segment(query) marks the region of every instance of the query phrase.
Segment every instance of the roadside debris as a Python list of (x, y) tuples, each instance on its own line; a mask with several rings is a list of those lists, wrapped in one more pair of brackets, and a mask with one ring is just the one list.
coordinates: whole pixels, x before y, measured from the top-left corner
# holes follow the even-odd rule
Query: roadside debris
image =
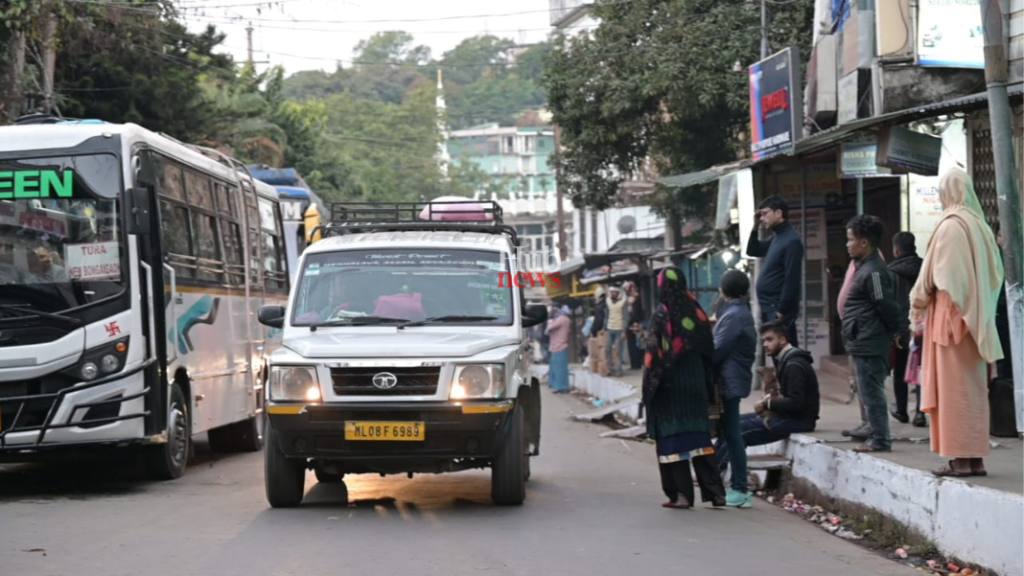
[(939, 557), (929, 545), (916, 551), (907, 544), (896, 548), (888, 548), (883, 539), (870, 528), (866, 517), (863, 524), (854, 518), (848, 518), (836, 513), (830, 512), (821, 506), (808, 504), (798, 499), (791, 492), (779, 497), (764, 491), (759, 491), (754, 494), (764, 500), (819, 526), (823, 530), (837, 537), (856, 542), (906, 566), (912, 567), (927, 574), (942, 575), (956, 574), (966, 576), (981, 576), (981, 572), (971, 568), (962, 568), (958, 563)]

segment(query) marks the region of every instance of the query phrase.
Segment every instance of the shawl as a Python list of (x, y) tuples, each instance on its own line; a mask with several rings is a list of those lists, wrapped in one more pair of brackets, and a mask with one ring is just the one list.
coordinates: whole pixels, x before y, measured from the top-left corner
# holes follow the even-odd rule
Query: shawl
[(994, 235), (986, 222), (970, 176), (963, 169), (953, 168), (944, 175), (940, 182), (940, 199), (944, 210), (927, 248), (920, 275), (911, 292), (911, 323), (917, 325), (938, 291), (945, 291), (957, 307), (984, 360), (989, 363), (1002, 359), (1002, 349), (995, 321), (998, 299), (1004, 279), (1004, 268)]
[(670, 267), (661, 271), (657, 280), (660, 304), (651, 319), (645, 354), (645, 376), (643, 386), (643, 396), (646, 402), (653, 398), (655, 392), (664, 379), (665, 370), (680, 356), (689, 352), (696, 352), (705, 358), (709, 378), (713, 372), (710, 368), (714, 352), (714, 339), (708, 318), (695, 297), (688, 289), (686, 278), (682, 270), (676, 267)]

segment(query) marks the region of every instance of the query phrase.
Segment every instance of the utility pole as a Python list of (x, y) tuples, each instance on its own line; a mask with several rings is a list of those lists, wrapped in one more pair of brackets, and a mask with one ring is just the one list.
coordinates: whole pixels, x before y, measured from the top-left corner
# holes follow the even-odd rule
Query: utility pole
[[(567, 253), (565, 223), (565, 212), (563, 202), (563, 187), (559, 184), (560, 162), (555, 165), (556, 175), (556, 180), (555, 184), (556, 188), (557, 222), (558, 230), (558, 245), (560, 258), (563, 263), (567, 258)], [(560, 139), (560, 127), (556, 124), (554, 128), (555, 136), (555, 146), (556, 154), (561, 154)]]
[[(43, 112), (47, 114), (53, 113), (55, 106), (55, 79), (56, 49), (58, 20), (56, 15), (51, 10), (47, 10), (41, 36), (42, 52), (43, 78), (42, 86), (43, 92)], [(47, 9), (53, 9), (52, 2), (47, 2)]]
[(252, 26), (251, 21), (246, 29), (247, 37), (247, 62), (250, 67), (254, 66), (253, 45), (253, 33), (254, 29)]
[(1021, 209), (1012, 141), (1012, 118), (1007, 90), (1009, 68), (1003, 16), (999, 0), (982, 0), (980, 4), (984, 34), (985, 71), (990, 117), (992, 144), (996, 174), (996, 186), (1000, 227), (1005, 247), (1003, 251), (1007, 305), (1011, 337), (1011, 350), (1015, 352), (1012, 359), (1018, 432), (1024, 430), (1024, 377), (1021, 355), (1024, 348), (1024, 295), (1022, 291), (1022, 256), (1019, 248), (1022, 244)]
[(761, 0), (761, 61), (767, 58), (769, 53), (768, 32), (767, 0)]

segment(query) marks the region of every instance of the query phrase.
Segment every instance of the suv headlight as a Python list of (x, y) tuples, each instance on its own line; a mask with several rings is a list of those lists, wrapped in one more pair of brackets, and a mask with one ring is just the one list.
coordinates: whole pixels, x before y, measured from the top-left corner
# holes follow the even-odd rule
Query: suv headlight
[(315, 367), (309, 366), (271, 366), (269, 391), (271, 400), (278, 401), (319, 401), (321, 397), (318, 380)]
[(506, 388), (505, 377), (505, 366), (501, 364), (474, 364), (456, 366), (449, 399), (469, 399), (500, 398), (504, 396)]

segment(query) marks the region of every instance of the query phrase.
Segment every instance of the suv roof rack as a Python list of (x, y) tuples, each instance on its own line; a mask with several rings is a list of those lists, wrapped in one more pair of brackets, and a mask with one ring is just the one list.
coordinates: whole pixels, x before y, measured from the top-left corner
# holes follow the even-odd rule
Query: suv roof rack
[[(497, 201), (482, 201), (470, 200), (458, 201), (436, 200), (432, 202), (333, 202), (330, 207), (331, 213), (330, 224), (318, 227), (325, 238), (333, 234), (380, 232), (391, 231), (447, 231), (504, 234), (510, 236), (515, 247), (519, 246), (518, 234), (514, 228), (503, 223), (503, 212)], [(484, 216), (484, 220), (434, 220), (435, 214), (439, 217), (465, 215)], [(420, 218), (425, 211), (426, 218)], [(465, 205), (465, 209), (459, 209), (461, 205)]]

